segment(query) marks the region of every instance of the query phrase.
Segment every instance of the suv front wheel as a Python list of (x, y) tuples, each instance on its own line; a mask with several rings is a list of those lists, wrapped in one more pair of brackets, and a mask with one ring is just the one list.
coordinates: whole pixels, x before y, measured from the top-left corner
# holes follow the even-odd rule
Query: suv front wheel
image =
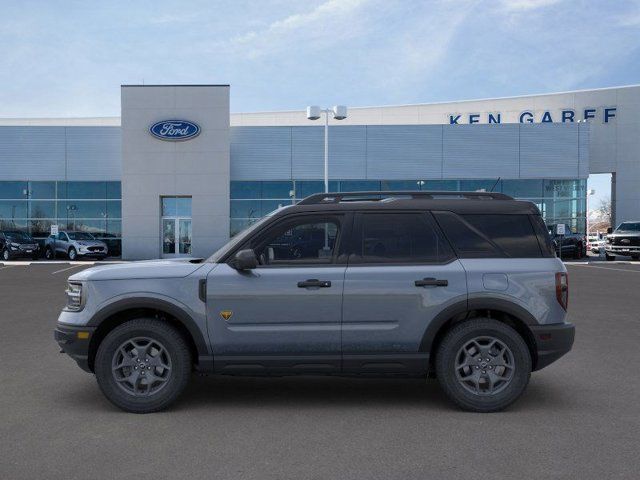
[(477, 318), (455, 325), (445, 336), (437, 352), (436, 361), (436, 370), (439, 381), (447, 396), (463, 409), (479, 412), (490, 412), (502, 410), (518, 399), (524, 391), (528, 383), (532, 367), (531, 355), (525, 342), (513, 328), (496, 320), (485, 318)]
[(153, 319), (142, 318), (129, 321), (117, 327), (106, 336), (99, 346), (95, 361), (95, 372), (98, 383), (103, 393), (113, 404), (126, 411), (136, 413), (149, 413), (163, 409), (175, 401), (186, 386), (190, 377), (192, 364), (189, 349), (181, 333), (167, 323)]

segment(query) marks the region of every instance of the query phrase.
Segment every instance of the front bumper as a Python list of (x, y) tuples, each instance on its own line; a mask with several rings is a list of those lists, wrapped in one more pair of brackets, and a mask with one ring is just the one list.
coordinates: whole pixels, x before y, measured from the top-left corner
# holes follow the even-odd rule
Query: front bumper
[(95, 331), (95, 327), (77, 326), (67, 325), (58, 323), (54, 332), (54, 337), (61, 349), (61, 353), (65, 353), (71, 357), (84, 371), (91, 372), (89, 365), (88, 358), (89, 348), (91, 340)]
[(573, 345), (575, 336), (575, 326), (569, 323), (556, 324), (530, 327), (536, 343), (537, 353), (537, 359), (534, 370), (539, 370), (554, 362), (570, 351)]
[(636, 255), (636, 254), (640, 255), (640, 246), (623, 246), (606, 244), (605, 247), (605, 252), (611, 255)]
[(78, 252), (78, 255), (90, 257), (106, 257), (108, 253), (107, 249), (103, 250), (95, 251), (89, 250), (85, 248), (81, 248)]

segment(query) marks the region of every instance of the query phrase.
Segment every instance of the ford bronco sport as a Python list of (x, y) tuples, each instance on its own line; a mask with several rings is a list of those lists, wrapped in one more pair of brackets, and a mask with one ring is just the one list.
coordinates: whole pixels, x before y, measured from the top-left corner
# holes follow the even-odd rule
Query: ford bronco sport
[(69, 277), (66, 303), (54, 333), (58, 343), (84, 370), (95, 373), (99, 387), (111, 402), (125, 411), (142, 413), (160, 410), (172, 403), (184, 389), (192, 371), (232, 375), (316, 375), (426, 377), (435, 375), (449, 398), (463, 409), (482, 412), (496, 411), (507, 407), (525, 391), (531, 372), (547, 366), (572, 348), (575, 326), (566, 322), (568, 294), (567, 271), (556, 255), (537, 206), (502, 194), (471, 192), (360, 192), (311, 195), (296, 205), (281, 208), (240, 233), (207, 260), (187, 259), (150, 261), (94, 267)]

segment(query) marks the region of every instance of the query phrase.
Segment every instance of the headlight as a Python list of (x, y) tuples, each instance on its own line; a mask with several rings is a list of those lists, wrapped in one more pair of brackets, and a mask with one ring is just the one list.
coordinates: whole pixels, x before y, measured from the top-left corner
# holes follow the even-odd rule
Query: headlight
[(75, 283), (69, 282), (66, 292), (67, 296), (67, 304), (65, 308), (70, 311), (79, 311), (83, 309), (84, 303), (82, 294), (83, 292), (83, 287), (81, 283)]
[(13, 250), (17, 250), (19, 248), (19, 244), (17, 243), (11, 242), (10, 244), (10, 248)]

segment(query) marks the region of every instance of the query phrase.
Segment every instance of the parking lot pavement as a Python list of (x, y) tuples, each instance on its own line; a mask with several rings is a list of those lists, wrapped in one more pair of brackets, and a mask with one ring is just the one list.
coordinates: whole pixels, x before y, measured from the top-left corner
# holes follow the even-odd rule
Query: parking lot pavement
[(121, 412), (103, 398), (93, 377), (81, 371), (69, 358), (60, 354), (52, 336), (55, 319), (64, 302), (65, 278), (88, 265), (60, 271), (74, 265), (52, 264), (0, 267), (0, 439), (0, 479), (138, 478), (242, 479), (318, 479), (533, 478), (588, 479), (637, 478), (640, 467), (640, 384), (638, 373), (640, 335), (640, 264), (586, 264), (570, 265), (570, 318), (577, 326), (575, 350), (555, 364), (533, 375), (525, 396), (506, 412), (491, 414), (464, 413), (450, 406), (435, 381), (320, 378), (232, 378), (196, 377), (180, 401), (167, 412), (140, 416)]

